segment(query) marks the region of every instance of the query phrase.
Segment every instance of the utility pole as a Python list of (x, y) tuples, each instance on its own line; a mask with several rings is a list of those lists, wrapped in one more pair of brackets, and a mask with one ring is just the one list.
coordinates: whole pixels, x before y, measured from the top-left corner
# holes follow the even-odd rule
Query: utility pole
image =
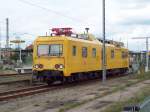
[(1, 25), (0, 27), (0, 64), (2, 59), (1, 58), (2, 57), (1, 54), (2, 56), (1, 51)]
[(127, 48), (129, 48), (129, 42), (127, 37)]
[(6, 18), (6, 49), (10, 48), (9, 47), (9, 20), (10, 19)]
[(146, 70), (144, 71), (148, 72), (149, 70), (149, 45), (148, 36), (146, 39), (146, 47), (147, 51), (146, 56)]
[(103, 61), (102, 59), (103, 63), (102, 61), (103, 73), (103, 77), (102, 75), (103, 79), (102, 77), (103, 83), (103, 85), (106, 81), (106, 52), (105, 39), (106, 34), (105, 33), (105, 0), (102, 0), (102, 13), (103, 11), (102, 16), (102, 22), (103, 26), (102, 30), (104, 31), (102, 31), (103, 37), (103, 50), (102, 48), (103, 54)]
[(21, 57), (22, 53), (21, 46), (21, 40), (19, 44), (18, 42), (19, 46), (19, 55), (20, 53), (19, 58), (21, 64), (22, 62), (22, 55)]
[(145, 72), (148, 72), (149, 70), (149, 40), (148, 40), (150, 37), (138, 37), (140, 38), (137, 37), (132, 39), (146, 39), (146, 63)]

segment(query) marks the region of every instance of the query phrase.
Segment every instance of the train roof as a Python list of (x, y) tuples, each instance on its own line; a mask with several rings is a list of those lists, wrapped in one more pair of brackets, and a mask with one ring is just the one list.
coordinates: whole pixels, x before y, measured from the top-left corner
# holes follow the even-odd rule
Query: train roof
[(84, 37), (87, 35), (81, 35), (83, 34), (79, 35), (77, 36), (79, 37), (75, 36), (71, 36), (73, 37), (67, 36), (40, 36), (34, 41), (38, 41), (36, 42), (41, 41), (48, 41), (52, 40), (56, 41), (54, 40), (59, 41), (68, 40), (72, 41), (76, 41), (90, 43), (96, 43), (94, 44), (98, 43), (96, 44), (101, 44), (93, 35), (89, 34), (87, 39), (87, 37)]
[[(45, 42), (48, 41), (52, 40), (55, 41), (62, 41), (66, 40), (75, 41), (83, 42), (95, 44), (102, 45), (102, 39), (95, 38), (95, 36), (91, 34), (89, 34), (89, 38), (87, 39), (74, 36), (70, 37), (71, 36), (40, 36), (35, 40), (36, 42), (45, 41)], [(124, 47), (123, 43), (110, 40), (111, 41), (106, 40), (106, 42), (105, 40), (106, 46), (119, 48), (128, 49)]]

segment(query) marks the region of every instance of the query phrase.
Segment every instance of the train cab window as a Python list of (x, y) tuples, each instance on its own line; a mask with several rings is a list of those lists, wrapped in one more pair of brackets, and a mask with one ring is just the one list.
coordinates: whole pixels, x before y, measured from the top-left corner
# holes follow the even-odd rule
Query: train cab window
[(82, 49), (82, 57), (85, 57), (86, 59), (87, 55), (87, 49), (88, 48), (84, 47)]
[(114, 50), (111, 50), (111, 58), (114, 59), (115, 58), (115, 54)]
[(38, 56), (48, 56), (49, 54), (49, 45), (38, 45), (37, 49), (38, 47), (37, 52)]
[(63, 52), (63, 45), (59, 44), (51, 44), (50, 46), (50, 50), (48, 51), (50, 51), (49, 55), (52, 56), (62, 56)]
[(76, 46), (73, 46), (72, 49), (72, 55), (75, 56), (76, 56)]
[(92, 51), (92, 57), (95, 58), (96, 56), (96, 48), (93, 48)]

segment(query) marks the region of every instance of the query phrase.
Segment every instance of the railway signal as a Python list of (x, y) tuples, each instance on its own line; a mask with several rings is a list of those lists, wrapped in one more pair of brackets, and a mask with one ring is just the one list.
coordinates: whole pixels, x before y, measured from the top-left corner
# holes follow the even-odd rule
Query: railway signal
[(131, 39), (146, 39), (146, 64), (145, 71), (148, 72), (149, 70), (149, 41), (148, 40), (150, 37), (136, 37)]

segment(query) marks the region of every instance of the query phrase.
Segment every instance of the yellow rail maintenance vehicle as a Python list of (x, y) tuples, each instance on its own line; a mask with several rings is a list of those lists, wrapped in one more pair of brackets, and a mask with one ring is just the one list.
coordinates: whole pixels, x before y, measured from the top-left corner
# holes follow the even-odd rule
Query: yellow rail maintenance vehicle
[[(41, 80), (50, 84), (56, 81), (69, 82), (90, 78), (93, 78), (100, 77), (102, 72), (102, 44), (101, 40), (96, 39), (93, 35), (87, 33), (85, 34), (74, 34), (71, 30), (73, 29), (71, 28), (54, 28), (52, 29), (53, 33), (49, 36), (41, 36), (36, 39), (34, 43), (33, 54), (33, 75), (37, 77), (36, 78)], [(128, 55), (128, 49), (125, 49), (120, 43), (114, 42), (108, 41), (110, 42), (106, 42), (106, 51), (107, 57), (106, 55), (107, 65), (107, 72), (108, 74), (119, 73), (123, 73), (127, 71), (129, 66)]]

